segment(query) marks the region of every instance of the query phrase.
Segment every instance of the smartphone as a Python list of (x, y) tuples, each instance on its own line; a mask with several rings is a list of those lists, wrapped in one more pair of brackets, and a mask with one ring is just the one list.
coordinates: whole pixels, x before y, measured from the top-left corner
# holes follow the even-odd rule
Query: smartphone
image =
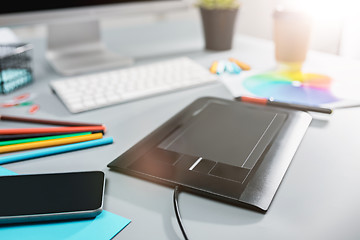
[(0, 224), (6, 224), (21, 223), (41, 221), (54, 221), (72, 219), (93, 218), (102, 212), (105, 181), (105, 174), (100, 171), (90, 171), (86, 172), (77, 172), (27, 175), (0, 176)]

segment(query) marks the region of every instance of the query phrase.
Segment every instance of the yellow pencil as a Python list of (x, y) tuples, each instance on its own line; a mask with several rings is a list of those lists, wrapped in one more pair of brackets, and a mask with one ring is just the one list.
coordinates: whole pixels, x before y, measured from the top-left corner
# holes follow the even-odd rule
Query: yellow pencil
[(20, 144), (11, 145), (3, 146), (0, 147), (0, 153), (4, 153), (17, 151), (33, 149), (46, 147), (64, 145), (74, 143), (81, 142), (98, 139), (102, 138), (103, 134), (101, 133), (94, 133), (96, 134), (92, 134), (81, 136), (77, 136), (58, 139), (54, 139), (41, 141), (24, 143)]

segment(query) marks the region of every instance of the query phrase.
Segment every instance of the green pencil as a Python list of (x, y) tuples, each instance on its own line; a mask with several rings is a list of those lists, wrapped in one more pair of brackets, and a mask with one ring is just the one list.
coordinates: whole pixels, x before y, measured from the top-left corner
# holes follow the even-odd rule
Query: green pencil
[(79, 133), (67, 134), (48, 136), (44, 137), (40, 137), (21, 139), (4, 141), (0, 141), (0, 146), (3, 146), (17, 144), (25, 143), (39, 141), (55, 139), (70, 137), (78, 136), (87, 135), (91, 134), (91, 132), (81, 132)]

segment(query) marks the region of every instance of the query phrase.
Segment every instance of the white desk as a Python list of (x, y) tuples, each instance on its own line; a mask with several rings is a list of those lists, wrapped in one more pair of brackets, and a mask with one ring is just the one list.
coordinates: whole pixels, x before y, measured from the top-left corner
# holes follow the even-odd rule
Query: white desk
[[(327, 121), (313, 121), (302, 142), (267, 213), (263, 214), (201, 197), (185, 193), (180, 194), (180, 208), (185, 227), (191, 239), (360, 239), (360, 189), (358, 185), (360, 181), (360, 108), (350, 108), (335, 111)], [(31, 39), (35, 46), (35, 83), (6, 96), (0, 96), (1, 101), (26, 92), (32, 92), (37, 95), (34, 101), (40, 104), (40, 109), (33, 117), (78, 121), (103, 122), (109, 130), (107, 135), (114, 137), (115, 143), (111, 145), (4, 165), (2, 166), (18, 173), (35, 173), (92, 170), (96, 169), (106, 171), (107, 181), (105, 200), (105, 209), (130, 219), (133, 222), (117, 235), (116, 239), (183, 239), (174, 215), (172, 199), (173, 189), (108, 170), (106, 165), (173, 115), (194, 100), (202, 96), (232, 97), (221, 83), (193, 89), (78, 114), (70, 114), (50, 89), (47, 81), (60, 77), (56, 75), (42, 57), (45, 46), (44, 39)], [(254, 69), (274, 64), (272, 43), (266, 41), (237, 36), (233, 52), (204, 52), (200, 25), (191, 21), (172, 21), (105, 32), (104, 38), (111, 48), (136, 57), (139, 63), (170, 57), (186, 55), (209, 67), (212, 60), (233, 56), (249, 63)], [(341, 64), (340, 60), (335, 57), (314, 53), (310, 53), (308, 62), (329, 61)], [(27, 115), (26, 108), (0, 109), (3, 114)], [(18, 123), (1, 122), (1, 127), (21, 127), (26, 125)], [(148, 36), (145, 41), (141, 36)]]

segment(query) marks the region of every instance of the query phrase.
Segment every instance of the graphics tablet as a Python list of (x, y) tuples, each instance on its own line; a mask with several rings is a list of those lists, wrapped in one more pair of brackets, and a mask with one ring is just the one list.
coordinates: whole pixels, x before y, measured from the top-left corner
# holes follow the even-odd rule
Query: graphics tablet
[(207, 97), (196, 100), (108, 165), (113, 170), (170, 186), (181, 186), (183, 190), (231, 203), (255, 208), (263, 211), (267, 210), (298, 147), (311, 121), (311, 116), (304, 112), (296, 111), (227, 100), (217, 98)]

